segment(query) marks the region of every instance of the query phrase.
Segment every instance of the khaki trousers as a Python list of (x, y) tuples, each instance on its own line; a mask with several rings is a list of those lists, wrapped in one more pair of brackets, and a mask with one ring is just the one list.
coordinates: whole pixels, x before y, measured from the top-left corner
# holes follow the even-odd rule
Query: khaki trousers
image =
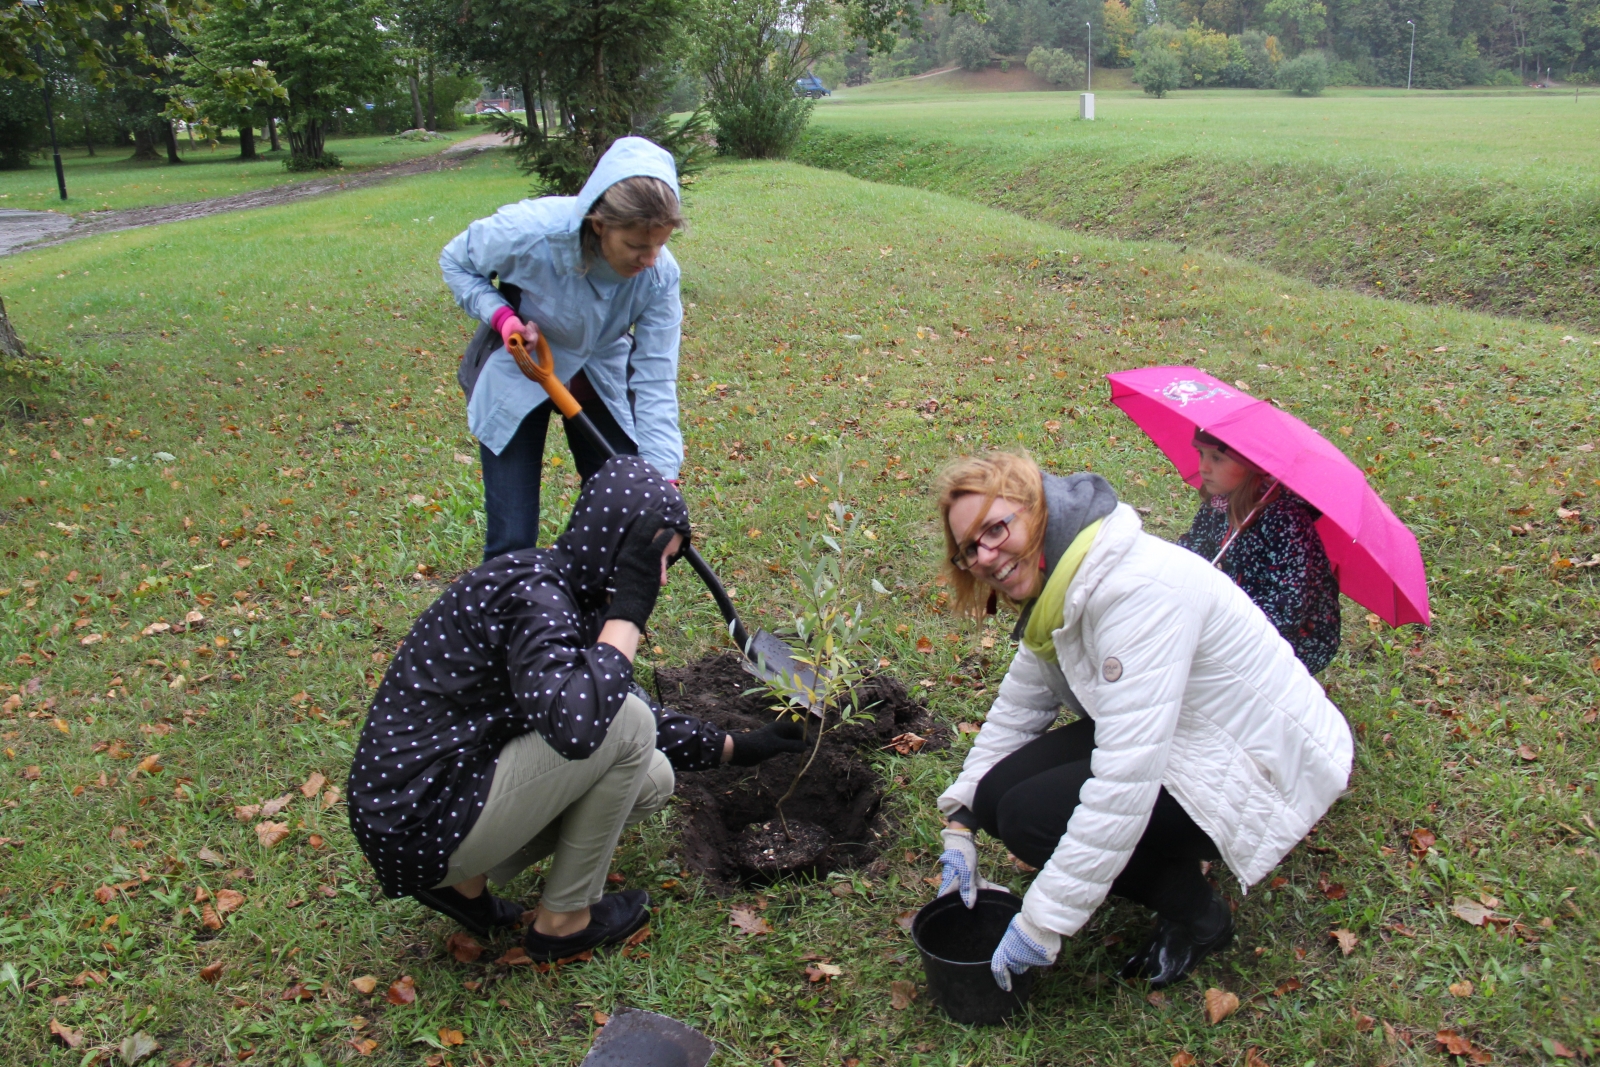
[(656, 748), (656, 723), (646, 703), (630, 695), (614, 719), (601, 746), (584, 760), (569, 760), (557, 753), (536, 731), (512, 740), (501, 750), (488, 797), (476, 822), (449, 860), (447, 874), (438, 887), (447, 887), (484, 873), (496, 884), (505, 884), (530, 865), (553, 855), (546, 877), (542, 902), (549, 911), (576, 912), (599, 901), (621, 829), (662, 809), (672, 794), (675, 779), (669, 762)]

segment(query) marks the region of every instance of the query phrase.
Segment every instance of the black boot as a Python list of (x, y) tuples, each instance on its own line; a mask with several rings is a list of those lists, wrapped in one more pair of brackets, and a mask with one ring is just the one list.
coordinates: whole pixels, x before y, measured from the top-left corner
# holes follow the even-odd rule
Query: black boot
[(1164, 919), (1159, 922), (1155, 936), (1147, 946), (1124, 965), (1120, 975), (1125, 979), (1147, 978), (1153, 988), (1162, 988), (1182, 980), (1208, 955), (1226, 948), (1231, 942), (1235, 930), (1231, 907), (1214, 892), (1204, 915), (1193, 923), (1186, 924)]
[(495, 897), (485, 889), (477, 898), (467, 898), (450, 887), (415, 892), (412, 896), (422, 904), (451, 918), (477, 937), (490, 937), (496, 929), (513, 927), (520, 923), (523, 908), (515, 902)]
[(531, 924), (524, 935), (524, 946), (529, 956), (536, 962), (555, 962), (595, 949), (623, 942), (648, 923), (650, 918), (648, 894), (642, 890), (625, 890), (604, 896), (590, 907), (590, 921), (587, 927), (571, 935), (560, 937), (541, 934)]

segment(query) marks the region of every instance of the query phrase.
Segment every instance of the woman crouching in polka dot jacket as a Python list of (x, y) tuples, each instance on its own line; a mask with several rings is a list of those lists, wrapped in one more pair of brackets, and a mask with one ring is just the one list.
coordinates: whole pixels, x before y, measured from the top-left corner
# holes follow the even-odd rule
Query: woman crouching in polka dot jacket
[(389, 897), (411, 896), (481, 936), (520, 923), (523, 907), (487, 892), (488, 878), (502, 885), (532, 863), (552, 857), (525, 946), (534, 960), (555, 960), (624, 940), (648, 921), (648, 895), (640, 890), (601, 894), (621, 828), (660, 810), (673, 792), (673, 770), (704, 770), (726, 761), (743, 766), (804, 747), (799, 723), (781, 722), (738, 735), (655, 705), (633, 683), (632, 660), (668, 569), (691, 533), (682, 495), (641, 458), (619, 455), (585, 483), (567, 529), (550, 549), (521, 550), (494, 558), (456, 581), (416, 622), (377, 689), (347, 781), (352, 831)]

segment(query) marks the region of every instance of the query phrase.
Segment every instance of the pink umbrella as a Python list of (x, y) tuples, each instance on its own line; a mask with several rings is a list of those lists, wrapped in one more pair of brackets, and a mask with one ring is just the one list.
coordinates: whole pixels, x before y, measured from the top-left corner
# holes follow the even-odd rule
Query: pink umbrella
[(1218, 438), (1245, 459), (1276, 478), (1322, 513), (1316, 525), (1343, 593), (1395, 626), (1412, 622), (1428, 623), (1431, 619), (1425, 570), (1415, 537), (1368, 484), (1362, 471), (1334, 445), (1294, 416), (1189, 366), (1164, 366), (1111, 373), (1112, 401), (1153, 439), (1189, 484), (1199, 486), (1198, 457), (1191, 440), (1197, 427)]

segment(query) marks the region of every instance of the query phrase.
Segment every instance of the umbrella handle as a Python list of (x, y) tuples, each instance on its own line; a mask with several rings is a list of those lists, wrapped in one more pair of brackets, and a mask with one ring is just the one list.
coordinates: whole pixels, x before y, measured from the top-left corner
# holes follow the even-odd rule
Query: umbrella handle
[(572, 419), (583, 413), (581, 406), (562, 382), (555, 375), (552, 352), (541, 330), (536, 337), (537, 361), (530, 353), (521, 334), (513, 334), (505, 346), (522, 372), (542, 387), (565, 418)]

